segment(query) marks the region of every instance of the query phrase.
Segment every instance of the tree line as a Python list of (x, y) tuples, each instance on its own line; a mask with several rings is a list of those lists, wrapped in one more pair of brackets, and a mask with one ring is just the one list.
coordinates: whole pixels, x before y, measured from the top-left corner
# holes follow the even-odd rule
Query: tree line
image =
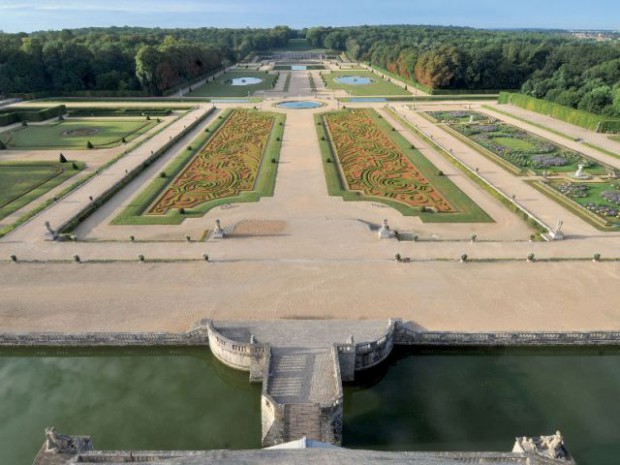
[(279, 26), (269, 29), (224, 29), (210, 28), (188, 29), (159, 29), (122, 27), (94, 28), (14, 34), (0, 33), (0, 94), (17, 93), (93, 91), (145, 91), (150, 95), (159, 95), (167, 89), (235, 62), (252, 52), (285, 46), (290, 38), (298, 35), (287, 26)]
[(609, 115), (620, 116), (620, 40), (600, 42), (575, 38), (565, 31), (535, 31), (519, 30), (511, 31), (483, 30), (454, 27), (402, 26), (363, 26), (337, 28), (321, 27), (311, 28), (306, 31), (306, 38), (316, 47), (323, 47), (345, 52), (354, 60), (365, 61), (433, 89), (477, 90), (488, 89), (519, 89), (526, 94), (590, 112)]

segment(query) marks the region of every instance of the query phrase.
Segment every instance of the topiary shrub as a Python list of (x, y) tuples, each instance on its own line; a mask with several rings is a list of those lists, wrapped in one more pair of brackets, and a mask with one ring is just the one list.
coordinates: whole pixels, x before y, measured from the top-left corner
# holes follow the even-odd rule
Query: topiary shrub
[(59, 155), (59, 162), (62, 163), (67, 163), (67, 160), (65, 156), (61, 153)]
[(72, 168), (75, 170), (79, 170), (79, 166), (74, 162), (72, 162)]
[(326, 161), (326, 163), (332, 163), (332, 162), (331, 158), (327, 158)]
[(86, 147), (88, 148), (86, 149), (93, 149), (94, 147), (92, 143), (90, 142), (92, 141), (87, 141)]
[(395, 255), (395, 261), (400, 262), (402, 259), (401, 254), (397, 253)]
[(600, 253), (597, 253), (593, 254), (593, 261), (595, 262), (599, 262), (601, 259), (601, 255)]
[(187, 150), (190, 151), (192, 150), (192, 146), (191, 145), (187, 147)]
[(6, 150), (7, 148), (4, 142), (0, 140), (0, 150)]
[(531, 254), (528, 254), (527, 258), (527, 262), (533, 262), (535, 261), (535, 257), (534, 253), (529, 253)]
[(166, 178), (167, 176), (165, 172), (161, 172), (160, 174), (160, 178)]
[(466, 254), (462, 254), (460, 258), (460, 262), (463, 263), (467, 262), (468, 260), (468, 255)]
[(444, 176), (444, 174), (442, 170), (438, 170), (437, 172), (437, 176)]
[(179, 207), (179, 214), (184, 215), (186, 213), (185, 208), (181, 207), (180, 209)]
[(124, 145), (126, 142), (126, 141), (125, 137), (123, 137), (122, 136), (121, 141)]

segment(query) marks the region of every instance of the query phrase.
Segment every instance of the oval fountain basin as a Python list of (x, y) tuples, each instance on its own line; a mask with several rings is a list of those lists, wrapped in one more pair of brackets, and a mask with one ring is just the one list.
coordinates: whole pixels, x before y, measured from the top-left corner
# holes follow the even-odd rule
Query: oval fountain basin
[(231, 82), (232, 87), (233, 86), (245, 86), (254, 85), (258, 84), (262, 82), (262, 79), (254, 77), (240, 77), (238, 78), (233, 78)]
[(321, 107), (323, 103), (312, 101), (286, 101), (277, 104), (278, 107), (292, 109), (309, 109)]
[(344, 76), (333, 79), (337, 82), (341, 84), (352, 85), (366, 85), (370, 84), (374, 81), (370, 78), (362, 76)]

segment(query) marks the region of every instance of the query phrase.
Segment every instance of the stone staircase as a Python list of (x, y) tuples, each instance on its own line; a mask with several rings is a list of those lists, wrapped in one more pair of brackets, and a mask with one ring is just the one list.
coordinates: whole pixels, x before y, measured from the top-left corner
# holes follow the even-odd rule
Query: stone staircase
[(303, 404), (285, 404), (285, 411), (284, 432), (283, 436), (285, 442), (296, 440), (305, 436), (312, 439), (318, 440), (322, 440), (321, 433), (321, 423), (320, 419), (321, 415), (319, 404), (308, 403)]

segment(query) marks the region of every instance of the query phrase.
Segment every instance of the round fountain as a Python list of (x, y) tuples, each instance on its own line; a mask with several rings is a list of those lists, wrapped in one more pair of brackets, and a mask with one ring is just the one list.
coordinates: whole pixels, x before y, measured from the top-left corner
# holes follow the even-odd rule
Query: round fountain
[(320, 107), (324, 105), (321, 102), (305, 100), (298, 100), (296, 101), (286, 101), (278, 103), (276, 106), (281, 108), (292, 109), (312, 109)]
[(254, 85), (258, 84), (262, 82), (262, 79), (254, 77), (240, 77), (238, 78), (233, 78), (231, 81), (231, 85), (234, 86), (245, 86)]

